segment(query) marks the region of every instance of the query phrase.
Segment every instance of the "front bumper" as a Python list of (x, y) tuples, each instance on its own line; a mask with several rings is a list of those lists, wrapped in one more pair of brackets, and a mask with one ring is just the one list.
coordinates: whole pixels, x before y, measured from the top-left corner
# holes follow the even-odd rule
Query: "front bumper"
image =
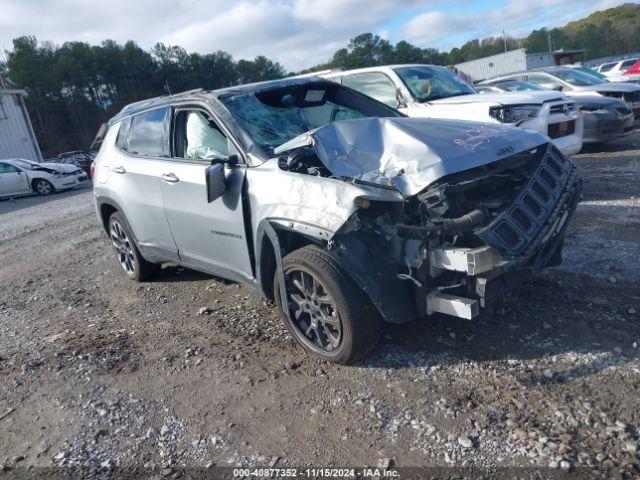
[(611, 112), (604, 113), (592, 112), (586, 112), (583, 114), (584, 122), (584, 134), (583, 143), (602, 143), (614, 140), (621, 137), (629, 135), (633, 133), (635, 124), (634, 115), (622, 115)]
[[(522, 128), (533, 129), (545, 135), (549, 136), (552, 131), (561, 133), (554, 133), (557, 137), (551, 139), (552, 144), (566, 156), (569, 157), (576, 154), (582, 149), (583, 139), (583, 121), (582, 116), (577, 109), (571, 110), (567, 114), (563, 113), (551, 113), (551, 105), (548, 104), (543, 106), (538, 116), (521, 123), (518, 126)], [(566, 130), (567, 134), (562, 134), (562, 129), (558, 128), (561, 124)]]
[(427, 314), (437, 312), (450, 314), (465, 318), (471, 318), (477, 314), (480, 307), (484, 307), (547, 266), (559, 264), (566, 230), (581, 198), (582, 187), (574, 166), (567, 160), (550, 150), (544, 158), (536, 172), (522, 190), (513, 204), (490, 224), (475, 232), (489, 246), (467, 250), (458, 262), (453, 252), (449, 251), (444, 255), (438, 252), (430, 257), (431, 265), (439, 268), (466, 273), (467, 291), (457, 296), (442, 295), (438, 292), (427, 294)]
[(64, 190), (69, 189), (85, 184), (89, 179), (86, 173), (82, 172), (81, 174), (50, 178), (48, 179), (52, 184), (56, 190)]

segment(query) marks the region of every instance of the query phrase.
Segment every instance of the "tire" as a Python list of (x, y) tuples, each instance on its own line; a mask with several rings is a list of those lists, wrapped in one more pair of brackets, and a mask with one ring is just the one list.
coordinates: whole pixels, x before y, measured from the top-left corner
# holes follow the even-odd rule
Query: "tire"
[(36, 179), (33, 183), (33, 187), (34, 191), (43, 196), (45, 196), (55, 192), (56, 190), (54, 186), (46, 179)]
[[(316, 246), (306, 246), (285, 256), (282, 261), (285, 277), (291, 322), (284, 312), (280, 301), (279, 270), (274, 277), (274, 292), (276, 302), (283, 316), (286, 327), (295, 339), (304, 349), (323, 360), (346, 365), (354, 363), (369, 353), (379, 340), (382, 329), (382, 320), (379, 313), (365, 294), (328, 253)], [(299, 288), (302, 284), (307, 287), (307, 295)], [(312, 298), (322, 300), (314, 307)], [(308, 278), (315, 279), (315, 290)], [(314, 314), (317, 329), (313, 330)], [(333, 308), (324, 300), (328, 298), (332, 304)], [(336, 317), (340, 328), (336, 328)], [(332, 320), (323, 324), (324, 319)], [(339, 335), (339, 343), (334, 342)]]
[(126, 274), (132, 279), (138, 282), (142, 282), (147, 281), (157, 276), (161, 269), (161, 265), (149, 262), (143, 258), (133, 240), (133, 237), (126, 223), (120, 213), (116, 212), (109, 217), (108, 228), (108, 234), (120, 265)]

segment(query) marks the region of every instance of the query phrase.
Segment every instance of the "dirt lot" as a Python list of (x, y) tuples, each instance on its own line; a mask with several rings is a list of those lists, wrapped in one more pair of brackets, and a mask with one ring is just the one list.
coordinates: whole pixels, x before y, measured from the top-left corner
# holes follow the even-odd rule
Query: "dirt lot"
[[(366, 360), (353, 367), (333, 366), (307, 357), (288, 336), (275, 308), (240, 286), (181, 268), (166, 267), (157, 282), (136, 285), (124, 277), (96, 220), (89, 189), (40, 198), (32, 197), (0, 202), (0, 472), (26, 471), (25, 466), (81, 466), (86, 472), (104, 474), (122, 468), (170, 475), (181, 466), (373, 466), (391, 463), (397, 466), (549, 467), (582, 475), (630, 478), (640, 476), (639, 446), (640, 422), (640, 240), (640, 133), (599, 153), (597, 149), (574, 158), (585, 183), (585, 196), (568, 236), (564, 264), (523, 286), (474, 322), (439, 316), (424, 322), (389, 327), (380, 346)], [(197, 314), (203, 305), (212, 309), (210, 316)]]

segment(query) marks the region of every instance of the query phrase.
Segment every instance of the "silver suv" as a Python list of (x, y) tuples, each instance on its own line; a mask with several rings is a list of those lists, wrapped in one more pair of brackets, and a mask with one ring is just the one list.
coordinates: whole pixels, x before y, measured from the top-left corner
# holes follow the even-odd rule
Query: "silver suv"
[(129, 105), (112, 119), (95, 163), (94, 192), (98, 216), (128, 277), (144, 282), (160, 272), (162, 262), (172, 262), (245, 284), (276, 302), (292, 335), (305, 349), (329, 361), (348, 364), (369, 353), (379, 337), (383, 321), (402, 323), (439, 312), (470, 319), (507, 289), (546, 266), (558, 263), (566, 227), (581, 194), (573, 165), (541, 135), (509, 127), (460, 121), (408, 118), (382, 103), (341, 85), (321, 79), (297, 78), (210, 91), (193, 91)]

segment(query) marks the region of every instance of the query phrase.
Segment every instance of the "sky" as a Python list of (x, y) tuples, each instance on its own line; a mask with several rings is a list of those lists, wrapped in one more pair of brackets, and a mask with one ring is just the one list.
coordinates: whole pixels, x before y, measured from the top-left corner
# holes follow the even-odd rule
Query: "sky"
[(189, 52), (207, 53), (219, 50), (227, 51), (238, 59), (263, 55), (282, 64), (287, 70), (295, 71), (328, 61), (337, 49), (346, 46), (350, 38), (365, 32), (375, 33), (392, 42), (406, 40), (418, 46), (448, 50), (471, 39), (491, 35), (500, 35), (503, 30), (510, 36), (521, 37), (538, 28), (560, 26), (571, 20), (582, 18), (595, 11), (622, 4), (625, 0), (234, 0), (110, 0), (106, 1), (70, 0), (0, 0), (0, 50), (11, 50), (13, 37), (30, 35), (59, 44), (72, 40), (98, 44), (107, 38), (122, 42), (133, 40), (146, 50), (157, 42), (182, 46)]

